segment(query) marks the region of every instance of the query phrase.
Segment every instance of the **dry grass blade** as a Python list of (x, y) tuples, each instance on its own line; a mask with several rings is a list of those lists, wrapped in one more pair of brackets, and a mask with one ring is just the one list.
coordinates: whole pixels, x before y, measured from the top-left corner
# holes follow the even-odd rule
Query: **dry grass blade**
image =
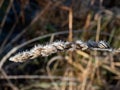
[(13, 90), (19, 90), (9, 79), (7, 75), (3, 69), (0, 70), (3, 76), (7, 81), (10, 86)]
[[(13, 2), (13, 0), (10, 0), (10, 2), (6, 11), (6, 13), (0, 25), (1, 28), (3, 28), (4, 25), (7, 18), (8, 13), (10, 10), (12, 6)], [(2, 29), (0, 31), (0, 35), (2, 33)]]
[[(55, 56), (57, 57), (53, 57), (48, 63), (46, 67), (47, 69), (48, 76), (50, 77), (54, 76), (51, 74), (50, 66), (53, 62), (64, 58), (60, 56)], [(55, 83), (54, 79), (50, 78), (52, 83), (56, 89), (57, 90), (59, 90), (59, 88), (57, 84)]]
[(0, 0), (0, 9), (1, 7), (4, 2), (4, 0)]
[(69, 9), (69, 41), (72, 41), (73, 36), (72, 33), (73, 33), (72, 29), (73, 19), (72, 21), (73, 17), (73, 14), (72, 9)]
[[(75, 82), (73, 81), (78, 82), (79, 82), (79, 80), (75, 78), (72, 78), (60, 76), (55, 76), (41, 75), (8, 75), (7, 78), (10, 79), (43, 79), (47, 80), (48, 78), (48, 80), (52, 79), (57, 80), (70, 81), (68, 80)], [(0, 75), (0, 79), (7, 79), (5, 77), (1, 76)]]

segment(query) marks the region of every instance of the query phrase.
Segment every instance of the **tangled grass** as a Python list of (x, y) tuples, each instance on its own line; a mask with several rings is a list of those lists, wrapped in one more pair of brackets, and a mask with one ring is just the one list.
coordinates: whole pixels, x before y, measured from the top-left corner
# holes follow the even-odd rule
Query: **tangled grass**
[[(0, 0), (0, 22), (0, 58), (0, 89), (5, 90), (41, 90), (94, 90), (120, 90), (120, 57), (119, 59), (120, 51), (119, 47), (120, 45), (119, 39), (120, 31), (120, 25), (119, 0), (83, 0), (22, 0)], [(44, 42), (48, 42), (48, 44), (44, 44)], [(23, 63), (19, 63), (19, 62), (27, 61)], [(44, 45), (39, 45), (40, 42)], [(31, 62), (30, 59), (34, 59)], [(13, 61), (15, 62), (10, 62), (9, 60)], [(32, 48), (35, 44), (36, 46)], [(104, 40), (106, 41), (99, 41)]]

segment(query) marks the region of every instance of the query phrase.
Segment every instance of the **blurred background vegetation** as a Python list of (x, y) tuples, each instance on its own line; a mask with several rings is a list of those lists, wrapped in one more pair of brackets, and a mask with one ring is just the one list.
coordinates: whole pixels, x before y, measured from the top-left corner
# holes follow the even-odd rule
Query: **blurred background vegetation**
[(120, 53), (114, 53), (116, 54), (106, 52), (84, 51), (78, 50), (71, 52), (62, 52), (45, 57), (40, 57), (33, 60), (29, 60), (23, 63), (15, 63), (9, 61), (9, 57), (13, 55), (18, 52), (20, 52), (27, 49), (28, 50), (34, 46), (33, 45), (50, 43), (54, 41), (58, 41), (60, 40), (67, 41), (84, 40), (82, 41), (94, 40), (96, 41), (103, 40), (107, 41), (111, 47), (116, 48), (120, 48), (120, 0), (0, 0), (0, 90), (60, 90), (120, 90), (120, 56), (119, 58)]

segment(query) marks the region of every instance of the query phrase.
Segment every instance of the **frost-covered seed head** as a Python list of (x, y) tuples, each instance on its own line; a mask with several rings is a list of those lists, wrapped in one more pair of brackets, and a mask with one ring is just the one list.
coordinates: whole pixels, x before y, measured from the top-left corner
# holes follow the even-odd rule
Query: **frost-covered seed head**
[(106, 49), (104, 48), (109, 48), (111, 46), (107, 45), (109, 44), (104, 41), (99, 41), (98, 43), (98, 47), (101, 48)]
[(17, 62), (22, 62), (28, 60), (26, 59), (30, 59), (31, 55), (32, 56), (30, 52), (26, 51), (24, 52), (22, 52), (17, 54), (13, 57), (12, 57), (8, 60), (12, 61)]
[(86, 50), (88, 48), (87, 44), (81, 41), (82, 40), (78, 40), (75, 42), (77, 46), (80, 46), (78, 47), (83, 49), (81, 50)]
[(43, 47), (42, 45), (37, 45), (39, 46), (36, 46), (30, 50), (30, 52), (32, 55), (31, 59), (32, 57), (32, 59), (37, 57), (41, 55), (41, 51)]
[(59, 42), (55, 42), (52, 44), (55, 48), (56, 46), (56, 49), (61, 51), (64, 50), (65, 46), (65, 43), (61, 41), (57, 41)]
[[(78, 40), (74, 42), (65, 42), (59, 41), (51, 43), (53, 44), (48, 44), (44, 46), (42, 45), (38, 45), (31, 49), (31, 50), (19, 53), (12, 57), (11, 56), (9, 60), (11, 61), (18, 62), (23, 62), (30, 59), (33, 59), (40, 56), (47, 56), (51, 54), (56, 53), (59, 51), (72, 50), (72, 51), (78, 49), (87, 50), (85, 49), (91, 48), (95, 48), (99, 47), (97, 48), (103, 49), (110, 48), (110, 46), (104, 41), (97, 42), (93, 43), (92, 44), (89, 48), (89, 46), (88, 42), (86, 43), (80, 40)], [(89, 43), (91, 44), (90, 41)], [(94, 47), (95, 45), (96, 47)]]
[(47, 45), (45, 46), (44, 46), (41, 52), (42, 57), (43, 56), (47, 56), (53, 53), (56, 53), (57, 51), (55, 47), (51, 45)]

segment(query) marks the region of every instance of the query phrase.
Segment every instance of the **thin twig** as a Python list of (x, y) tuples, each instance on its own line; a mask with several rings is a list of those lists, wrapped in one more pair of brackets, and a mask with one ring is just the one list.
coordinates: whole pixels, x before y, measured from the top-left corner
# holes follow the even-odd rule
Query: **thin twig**
[(10, 0), (10, 2), (7, 9), (2, 21), (0, 25), (1, 30), (0, 31), (0, 35), (2, 33), (2, 29), (4, 25), (7, 18), (7, 16), (9, 12), (9, 10), (10, 10), (13, 3), (13, 0)]
[[(72, 81), (81, 82), (76, 78), (72, 78), (60, 76), (53, 76), (39, 75), (8, 75), (7, 78), (10, 79), (50, 79), (59, 80), (68, 81)], [(0, 75), (0, 79), (5, 79), (5, 77), (1, 76)]]
[(16, 27), (16, 25), (18, 22), (18, 20), (17, 20), (12, 27), (10, 31), (5, 39), (0, 47), (0, 53), (2, 50), (5, 46), (5, 45), (9, 39), (13, 32), (15, 27)]
[(11, 28), (10, 32), (8, 34), (2, 44), (0, 48), (0, 54), (1, 54), (4, 48), (5, 46), (6, 48), (6, 44), (13, 32), (18, 22), (18, 20), (20, 16), (21, 15), (18, 16), (14, 6), (13, 3), (11, 7), (15, 15), (16, 21), (15, 22)]
[(4, 79), (6, 79), (8, 83), (11, 87), (13, 90), (19, 90), (10, 80), (9, 78), (8, 80), (8, 77), (4, 70), (2, 69), (0, 70), (2, 74)]

